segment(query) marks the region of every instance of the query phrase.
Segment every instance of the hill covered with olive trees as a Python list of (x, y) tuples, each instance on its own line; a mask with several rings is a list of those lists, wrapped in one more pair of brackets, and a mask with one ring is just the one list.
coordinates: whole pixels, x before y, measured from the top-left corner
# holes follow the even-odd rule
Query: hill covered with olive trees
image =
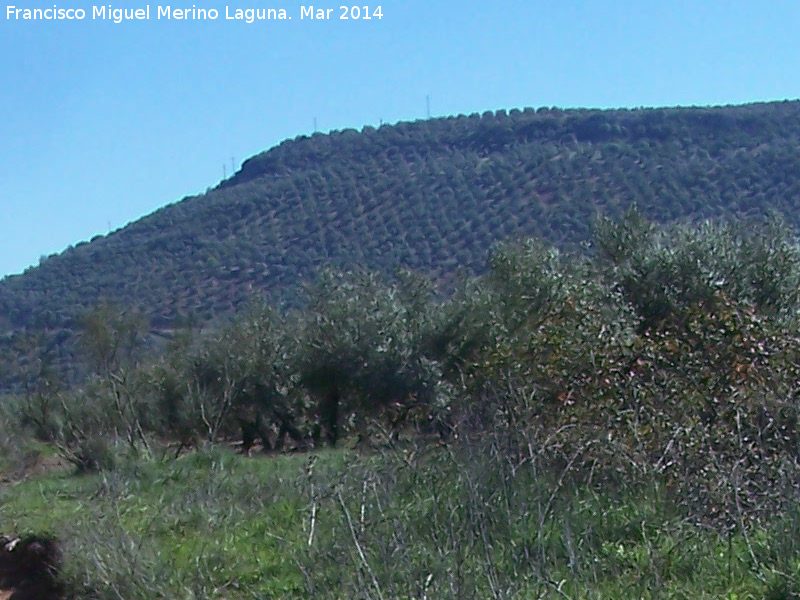
[(77, 315), (102, 301), (139, 310), (156, 330), (169, 330), (187, 322), (200, 323), (230, 313), (254, 297), (265, 297), (269, 303), (296, 302), (303, 284), (325, 266), (391, 273), (403, 267), (447, 281), (456, 271), (483, 272), (490, 248), (507, 239), (538, 237), (559, 247), (574, 247), (591, 238), (593, 223), (599, 214), (617, 218), (633, 203), (649, 218), (658, 222), (759, 216), (775, 210), (796, 227), (800, 222), (800, 101), (739, 106), (621, 110), (565, 110), (544, 108), (490, 112), (297, 137), (247, 160), (238, 173), (203, 195), (185, 198), (108, 235), (75, 245), (19, 275), (0, 280), (0, 333), (7, 342), (23, 329), (44, 331), (55, 347), (62, 347), (75, 328)]

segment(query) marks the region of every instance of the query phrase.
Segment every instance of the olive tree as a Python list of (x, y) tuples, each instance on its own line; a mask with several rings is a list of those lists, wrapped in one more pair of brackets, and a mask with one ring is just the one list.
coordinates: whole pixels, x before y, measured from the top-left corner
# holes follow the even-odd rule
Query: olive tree
[(329, 444), (336, 445), (342, 425), (355, 422), (358, 418), (387, 412), (390, 407), (395, 409), (393, 420), (397, 425), (413, 409), (426, 410), (446, 406), (447, 399), (439, 363), (423, 351), (433, 323), (431, 287), (421, 279), (405, 273), (398, 282), (388, 283), (372, 273), (346, 273), (324, 270), (310, 292), (301, 335), (305, 345), (300, 356), (301, 383), (317, 398), (319, 434), (324, 434)]

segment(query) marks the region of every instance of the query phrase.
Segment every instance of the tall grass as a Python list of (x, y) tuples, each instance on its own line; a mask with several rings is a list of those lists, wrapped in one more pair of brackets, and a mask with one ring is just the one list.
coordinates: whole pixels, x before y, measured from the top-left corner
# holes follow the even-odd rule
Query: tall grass
[(66, 557), (65, 576), (75, 598), (113, 599), (396, 598), (464, 599), (505, 598), (793, 598), (800, 594), (800, 503), (769, 521), (750, 521), (745, 528), (714, 528), (691, 519), (678, 501), (665, 492), (657, 476), (615, 485), (586, 483), (551, 470), (535, 455), (521, 461), (506, 453), (497, 438), (488, 437), (442, 446), (416, 440), (368, 454), (345, 450), (249, 459), (215, 446), (175, 459), (119, 461), (116, 469), (103, 474), (77, 477), (66, 471), (0, 488), (0, 516), (5, 530), (54, 532), (63, 541)]

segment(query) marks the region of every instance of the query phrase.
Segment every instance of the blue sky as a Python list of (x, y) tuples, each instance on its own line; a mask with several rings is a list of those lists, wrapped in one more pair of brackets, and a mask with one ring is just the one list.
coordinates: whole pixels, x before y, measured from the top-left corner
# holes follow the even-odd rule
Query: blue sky
[[(800, 98), (800, 2), (631, 1), (627, 0), (545, 2), (537, 0), (499, 2), (412, 0), (368, 4), (372, 12), (381, 5), (382, 19), (339, 21), (339, 3), (312, 4), (316, 8), (334, 8), (329, 21), (300, 20), (301, 3), (254, 0), (196, 0), (178, 4), (125, 0), (113, 8), (151, 8), (151, 20), (116, 23), (91, 19), (93, 3), (82, 0), (4, 0), (0, 24), (0, 276), (21, 271), (44, 256), (121, 226), (167, 204), (215, 185), (246, 158), (297, 135), (320, 131), (425, 118), (427, 95), (433, 116), (530, 106), (619, 107), (730, 104)], [(22, 8), (85, 9), (85, 20), (28, 21), (7, 19), (9, 4)], [(215, 21), (168, 21), (154, 17), (158, 5), (219, 10)], [(284, 8), (292, 20), (247, 23), (225, 19), (226, 5), (232, 15), (237, 8)]]

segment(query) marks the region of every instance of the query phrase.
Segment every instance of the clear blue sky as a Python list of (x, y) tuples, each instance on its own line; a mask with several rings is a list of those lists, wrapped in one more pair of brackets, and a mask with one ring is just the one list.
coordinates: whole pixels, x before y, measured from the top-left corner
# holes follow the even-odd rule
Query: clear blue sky
[[(425, 118), (427, 95), (433, 116), (528, 106), (617, 107), (727, 104), (800, 98), (800, 3), (793, 1), (655, 1), (629, 0), (545, 2), (541, 0), (508, 1), (392, 0), (381, 4), (383, 19), (339, 21), (339, 3), (314, 4), (314, 8), (334, 8), (328, 21), (300, 20), (301, 3), (227, 0), (231, 15), (238, 8), (284, 8), (292, 20), (246, 22), (225, 20), (226, 0), (194, 0), (194, 7), (220, 11), (217, 21), (169, 21), (156, 19), (157, 6), (193, 6), (150, 2), (151, 20), (121, 22), (92, 20), (92, 4), (83, 0), (4, 0), (0, 24), (0, 276), (21, 271), (44, 256), (123, 225), (168, 204), (216, 185), (232, 165), (295, 135), (311, 133), (315, 120), (320, 131)], [(7, 19), (9, 3), (21, 8), (85, 9), (85, 20), (30, 21)], [(144, 8), (148, 1), (125, 0), (112, 8)]]

